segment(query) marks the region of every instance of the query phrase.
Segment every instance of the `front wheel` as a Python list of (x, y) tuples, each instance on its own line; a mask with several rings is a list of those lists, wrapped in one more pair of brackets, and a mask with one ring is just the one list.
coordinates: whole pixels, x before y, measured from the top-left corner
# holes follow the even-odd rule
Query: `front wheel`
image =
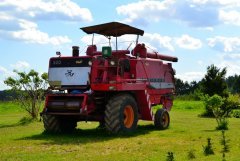
[(61, 117), (59, 117), (52, 115), (47, 115), (45, 114), (41, 117), (43, 117), (43, 120), (45, 131), (52, 133), (67, 133), (71, 132), (75, 129), (77, 125), (77, 121), (73, 119)]
[(158, 109), (155, 114), (154, 124), (156, 128), (163, 130), (168, 128), (170, 123), (170, 117), (168, 111), (166, 109), (162, 108), (163, 109)]
[(130, 132), (134, 131), (137, 127), (138, 118), (138, 114), (137, 105), (135, 100), (131, 95), (127, 94), (121, 94), (111, 98), (106, 106), (105, 115), (105, 126), (107, 130), (113, 133), (124, 132)]

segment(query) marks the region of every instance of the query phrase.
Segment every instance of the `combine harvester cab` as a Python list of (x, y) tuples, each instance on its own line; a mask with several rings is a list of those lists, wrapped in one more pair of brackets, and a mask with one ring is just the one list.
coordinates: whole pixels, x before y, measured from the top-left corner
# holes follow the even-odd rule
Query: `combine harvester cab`
[[(94, 26), (80, 28), (88, 34), (93, 34), (92, 44), (87, 47), (86, 56), (79, 56), (79, 47), (73, 46), (72, 57), (63, 57), (58, 53), (59, 57), (54, 57), (49, 60), (49, 88), (51, 93), (46, 96), (45, 106), (41, 114), (44, 124), (45, 130), (51, 132), (66, 132), (74, 130), (78, 121), (97, 121), (109, 131), (113, 133), (126, 132), (133, 132), (137, 127), (137, 123), (139, 119), (143, 120), (154, 121), (155, 126), (160, 129), (164, 129), (168, 128), (170, 121), (169, 112), (173, 104), (174, 84), (174, 70), (171, 64), (163, 61), (177, 62), (178, 58), (159, 54), (156, 52), (148, 53), (144, 44), (138, 43), (138, 38), (144, 34), (144, 31), (128, 25), (116, 22), (113, 22)], [(132, 51), (127, 49), (123, 50), (118, 50), (117, 38), (126, 34), (132, 34), (137, 35), (136, 44)], [(104, 46), (99, 52), (94, 44), (94, 34), (98, 34), (106, 36), (109, 40), (109, 46)], [(116, 37), (116, 48), (114, 51), (110, 45), (110, 37)], [(154, 114), (152, 107), (156, 105), (162, 105), (162, 109), (158, 109)]]

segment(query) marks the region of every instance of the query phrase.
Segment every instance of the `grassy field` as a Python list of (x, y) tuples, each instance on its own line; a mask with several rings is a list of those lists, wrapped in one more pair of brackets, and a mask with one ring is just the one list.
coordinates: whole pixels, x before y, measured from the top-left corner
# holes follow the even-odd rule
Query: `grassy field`
[[(140, 161), (155, 160), (162, 161), (166, 160), (167, 152), (173, 152), (175, 161), (182, 161), (189, 160), (188, 154), (191, 150), (195, 156), (195, 161), (219, 161), (223, 159), (221, 154), (222, 146), (220, 143), (221, 137), (221, 132), (215, 130), (216, 124), (216, 120), (209, 118), (201, 118), (197, 116), (203, 111), (203, 106), (202, 102), (194, 101), (181, 101), (175, 100), (173, 110), (170, 112), (171, 122), (169, 129), (161, 131), (155, 129), (152, 122), (148, 122), (140, 121), (137, 131), (133, 134), (129, 135), (111, 135), (104, 131), (96, 129), (99, 123), (87, 122), (89, 123), (82, 122), (78, 123), (78, 129), (72, 134), (64, 134), (59, 135), (53, 134), (47, 134), (42, 131), (44, 131), (42, 122), (34, 122), (24, 125), (19, 122), (26, 114), (15, 105), (11, 103), (0, 103), (0, 161), (10, 160), (17, 161), (28, 160), (32, 161), (45, 160), (87, 160), (92, 161), (97, 160), (108, 161), (136, 161)], [(239, 161), (240, 155), (240, 139), (239, 135), (240, 119), (229, 118), (229, 129), (226, 133), (227, 138), (230, 139), (230, 152), (226, 153), (226, 160), (231, 161)], [(210, 137), (213, 145), (215, 155), (205, 156), (203, 153), (203, 146), (207, 144), (207, 137)]]

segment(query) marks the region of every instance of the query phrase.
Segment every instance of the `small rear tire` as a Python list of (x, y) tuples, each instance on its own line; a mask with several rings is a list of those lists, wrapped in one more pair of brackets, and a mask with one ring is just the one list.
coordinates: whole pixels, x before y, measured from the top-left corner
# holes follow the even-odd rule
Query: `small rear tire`
[(166, 109), (162, 108), (163, 109), (158, 109), (155, 114), (154, 123), (155, 127), (158, 129), (163, 130), (168, 128), (170, 123), (170, 117), (168, 111)]

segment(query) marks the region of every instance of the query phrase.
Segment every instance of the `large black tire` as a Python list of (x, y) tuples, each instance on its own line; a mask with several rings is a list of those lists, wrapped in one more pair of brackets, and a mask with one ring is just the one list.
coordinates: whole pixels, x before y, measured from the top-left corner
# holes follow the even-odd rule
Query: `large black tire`
[(138, 114), (137, 105), (135, 100), (131, 95), (127, 94), (120, 94), (122, 95), (117, 95), (111, 98), (106, 106), (105, 113), (105, 126), (108, 131), (112, 133), (119, 133), (123, 132), (124, 133), (133, 132), (137, 127), (138, 118)]
[(167, 129), (169, 126), (170, 122), (170, 118), (169, 114), (166, 109), (162, 108), (163, 109), (158, 109), (155, 114), (154, 123), (155, 127), (161, 130)]
[(43, 115), (43, 120), (45, 131), (52, 133), (67, 133), (71, 132), (75, 129), (77, 125), (77, 121), (69, 118), (63, 118), (51, 115)]

